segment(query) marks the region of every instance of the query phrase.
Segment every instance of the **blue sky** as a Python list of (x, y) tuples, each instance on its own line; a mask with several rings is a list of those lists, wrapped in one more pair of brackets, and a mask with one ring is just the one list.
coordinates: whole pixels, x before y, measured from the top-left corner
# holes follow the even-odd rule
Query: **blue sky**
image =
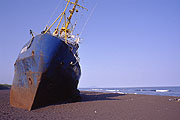
[[(85, 18), (81, 19), (79, 25), (79, 29), (83, 26), (85, 21), (97, 2), (97, 6), (88, 23), (82, 35), (83, 40), (80, 45), (79, 54), (81, 59), (80, 63), (82, 68), (82, 75), (80, 81), (79, 87), (121, 87), (154, 86), (180, 86), (180, 6), (180, 0), (99, 0), (84, 0), (85, 3), (80, 2), (90, 10), (87, 12), (83, 12)], [(62, 7), (66, 2), (60, 2), (64, 0), (33, 0), (29, 1), (19, 0), (14, 1), (10, 0), (2, 0), (0, 3), (0, 51), (0, 83), (6, 83), (11, 84), (13, 79), (14, 70), (13, 65), (23, 45), (30, 39), (29, 30), (30, 29), (37, 33), (40, 33), (48, 22), (52, 14), (58, 3), (63, 3), (59, 5), (58, 11), (62, 11)], [(57, 17), (58, 12), (56, 12), (52, 21)]]

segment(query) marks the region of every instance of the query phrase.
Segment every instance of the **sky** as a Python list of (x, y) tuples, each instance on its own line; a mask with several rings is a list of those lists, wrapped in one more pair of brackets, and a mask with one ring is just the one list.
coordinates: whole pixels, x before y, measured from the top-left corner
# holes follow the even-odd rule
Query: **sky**
[[(85, 28), (81, 37), (82, 39), (79, 50), (81, 68), (82, 70), (82, 74), (79, 85), (80, 88), (93, 87), (140, 87), (163, 86), (180, 86), (180, 6), (180, 0), (100, 0), (84, 0), (84, 2), (80, 1), (80, 3), (90, 10), (81, 12), (85, 18), (77, 18), (81, 20), (76, 28), (79, 33), (84, 25)], [(51, 24), (62, 10), (66, 3), (62, 0), (33, 0), (29, 1), (19, 0), (14, 1), (10, 0), (1, 0), (0, 3), (0, 69), (0, 83), (12, 84), (14, 72), (14, 64), (21, 49), (26, 42), (30, 40), (29, 30), (32, 29), (35, 33), (39, 34), (48, 23), (49, 19)], [(54, 12), (52, 20), (50, 19)]]

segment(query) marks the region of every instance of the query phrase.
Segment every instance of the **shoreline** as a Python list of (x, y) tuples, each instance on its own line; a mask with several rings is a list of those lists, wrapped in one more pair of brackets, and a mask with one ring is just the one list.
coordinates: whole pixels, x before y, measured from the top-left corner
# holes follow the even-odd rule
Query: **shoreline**
[(104, 93), (98, 92), (81, 91), (82, 101), (73, 103), (61, 104), (51, 105), (30, 111), (25, 110), (17, 108), (14, 108), (9, 105), (9, 94), (10, 90), (0, 90), (0, 119), (7, 120), (16, 119), (21, 120), (25, 119), (32, 120), (38, 119), (39, 120), (46, 120), (50, 119), (55, 120), (55, 119), (70, 120), (107, 120), (135, 120), (170, 120), (168, 119), (179, 120), (180, 118), (180, 101), (174, 99), (180, 99), (180, 97), (168, 96), (145, 95), (133, 94)]
[(173, 87), (140, 87), (124, 88), (80, 88), (81, 91), (92, 91), (96, 92), (111, 93), (129, 94), (133, 94), (148, 95), (166, 96), (171, 96), (180, 97), (180, 87), (175, 87), (171, 86)]
[(109, 94), (113, 94), (126, 95), (143, 95), (147, 96), (145, 95), (149, 96), (161, 96), (164, 97), (162, 96), (167, 97), (175, 97), (180, 98), (180, 96), (175, 96), (171, 95), (173, 96), (165, 95), (153, 95), (149, 94), (149, 95), (148, 94), (144, 94), (132, 93), (127, 93), (119, 92), (121, 93), (116, 92), (118, 93), (114, 92), (115, 93), (111, 92), (103, 92), (89, 91), (80, 91), (83, 92), (89, 92), (96, 93)]

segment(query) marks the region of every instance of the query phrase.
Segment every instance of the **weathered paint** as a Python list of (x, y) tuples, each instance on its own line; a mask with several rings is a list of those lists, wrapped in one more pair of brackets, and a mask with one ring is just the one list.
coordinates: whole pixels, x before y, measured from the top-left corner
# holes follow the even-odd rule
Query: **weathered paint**
[[(77, 98), (80, 98), (79, 92), (77, 89), (78, 82), (81, 74), (79, 63), (76, 58), (75, 53), (78, 48), (74, 46), (66, 44), (60, 39), (49, 34), (43, 34), (36, 36), (25, 45), (21, 51), (14, 65), (15, 69), (14, 77), (10, 95), (10, 104), (15, 107), (22, 108), (30, 110), (39, 107), (44, 106), (48, 104), (52, 104), (56, 102), (64, 101)], [(71, 47), (74, 47), (72, 52)], [(24, 50), (27, 46), (26, 52)]]

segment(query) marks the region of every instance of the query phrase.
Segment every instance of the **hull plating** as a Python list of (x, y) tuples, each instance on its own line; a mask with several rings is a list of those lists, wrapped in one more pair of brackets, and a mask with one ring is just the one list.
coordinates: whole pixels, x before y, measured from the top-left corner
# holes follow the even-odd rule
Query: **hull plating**
[(10, 96), (10, 103), (12, 106), (26, 109), (30, 110), (33, 109), (50, 104), (63, 101), (75, 101), (80, 99), (79, 91), (77, 89), (78, 82), (81, 74), (79, 63), (76, 58), (73, 52), (72, 47), (66, 44), (60, 39), (48, 34), (43, 34), (37, 36), (26, 44), (21, 51), (16, 61), (14, 66), (15, 68), (15, 72), (12, 86)]

